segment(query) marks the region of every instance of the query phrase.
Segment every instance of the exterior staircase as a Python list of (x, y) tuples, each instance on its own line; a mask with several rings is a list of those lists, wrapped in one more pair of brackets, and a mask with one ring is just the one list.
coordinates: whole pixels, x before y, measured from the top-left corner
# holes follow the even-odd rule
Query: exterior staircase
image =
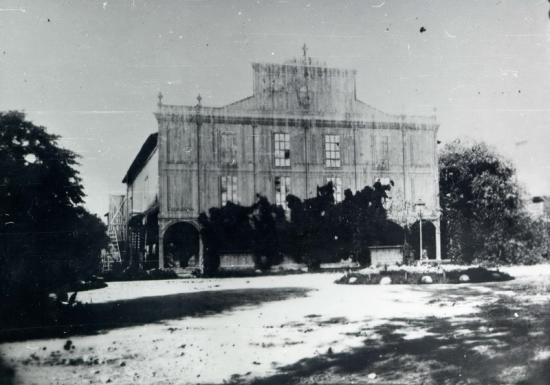
[(107, 233), (109, 239), (109, 243), (107, 252), (102, 254), (102, 271), (110, 271), (114, 263), (122, 263), (120, 248), (119, 230), (124, 226), (125, 226), (123, 214), (123, 208), (126, 202), (126, 198), (123, 199), (112, 218), (109, 218)]

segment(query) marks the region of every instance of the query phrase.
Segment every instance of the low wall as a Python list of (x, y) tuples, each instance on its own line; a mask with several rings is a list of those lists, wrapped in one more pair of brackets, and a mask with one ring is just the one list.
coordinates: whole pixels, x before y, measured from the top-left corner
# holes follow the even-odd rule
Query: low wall
[(404, 254), (402, 246), (373, 246), (369, 248), (371, 260), (371, 266), (375, 266), (392, 265), (404, 262)]
[(239, 254), (222, 254), (220, 257), (220, 269), (236, 270), (249, 269), (254, 269), (255, 266), (252, 254), (242, 253)]

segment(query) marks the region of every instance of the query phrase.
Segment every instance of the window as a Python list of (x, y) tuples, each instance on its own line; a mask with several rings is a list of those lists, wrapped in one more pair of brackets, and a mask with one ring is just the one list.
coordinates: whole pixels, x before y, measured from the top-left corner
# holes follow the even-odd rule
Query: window
[(237, 166), (237, 136), (233, 133), (221, 133), (220, 152), (220, 158), (222, 166), (230, 166), (234, 167)]
[(282, 206), (286, 210), (288, 210), (287, 202), (286, 201), (286, 197), (290, 192), (290, 177), (282, 176), (276, 176), (275, 179), (275, 197), (276, 205)]
[(342, 182), (340, 177), (327, 177), (326, 179), (326, 183), (332, 182), (334, 190), (334, 198), (336, 202), (341, 202), (342, 200)]
[(382, 186), (386, 186), (391, 184), (393, 183), (391, 179), (388, 177), (375, 177), (373, 183), (380, 182)]
[(415, 134), (410, 136), (410, 155), (411, 165), (416, 166), (429, 166), (432, 158), (433, 154), (429, 149), (428, 141), (419, 134)]
[(325, 135), (325, 166), (332, 168), (337, 168), (341, 166), (340, 153), (340, 135)]
[(274, 133), (274, 151), (275, 167), (286, 167), (290, 166), (290, 147), (289, 134), (283, 133)]
[(376, 168), (385, 170), (389, 169), (389, 139), (387, 136), (377, 137), (376, 143), (377, 141), (376, 156)]
[(237, 176), (221, 176), (221, 184), (220, 188), (221, 196), (221, 206), (225, 206), (227, 202), (232, 201), (230, 202), (236, 203), (238, 202), (237, 189)]

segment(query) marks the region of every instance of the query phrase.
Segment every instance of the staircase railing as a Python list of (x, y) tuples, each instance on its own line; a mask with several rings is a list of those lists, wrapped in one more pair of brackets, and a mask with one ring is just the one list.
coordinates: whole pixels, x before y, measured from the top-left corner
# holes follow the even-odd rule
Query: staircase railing
[(118, 263), (122, 262), (120, 250), (119, 235), (119, 227), (123, 226), (125, 225), (124, 220), (122, 212), (128, 198), (124, 197), (121, 202), (118, 206), (116, 211), (112, 218), (109, 218), (109, 222), (107, 232), (109, 239), (109, 249), (107, 253), (105, 253), (102, 259), (102, 267), (103, 271), (111, 270), (113, 263)]

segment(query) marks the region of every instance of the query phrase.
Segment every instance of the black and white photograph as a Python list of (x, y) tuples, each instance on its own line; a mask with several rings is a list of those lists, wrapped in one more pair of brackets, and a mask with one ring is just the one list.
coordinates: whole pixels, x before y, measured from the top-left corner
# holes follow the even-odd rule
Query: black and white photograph
[(550, 1), (539, 0), (0, 0), (0, 385), (150, 384), (155, 385), (315, 385), (549, 385), (550, 373)]

